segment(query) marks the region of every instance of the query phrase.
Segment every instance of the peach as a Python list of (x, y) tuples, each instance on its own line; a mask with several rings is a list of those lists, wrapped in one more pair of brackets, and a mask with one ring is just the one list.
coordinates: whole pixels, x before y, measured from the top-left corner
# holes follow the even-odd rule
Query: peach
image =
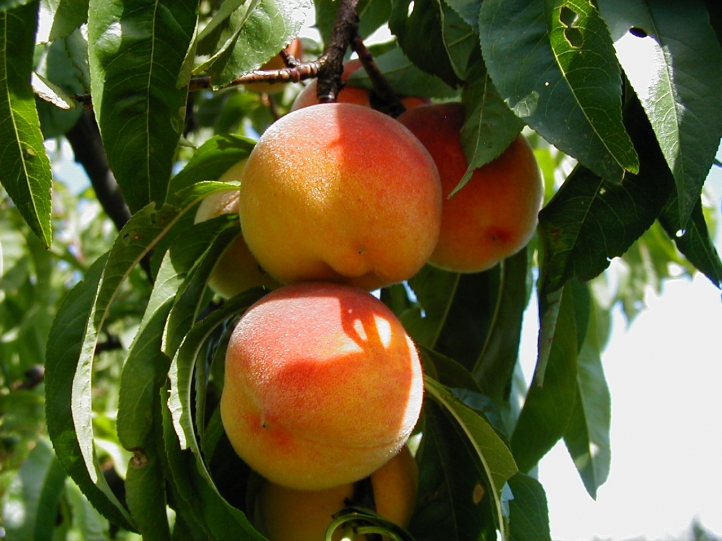
[[(257, 93), (275, 94), (281, 92), (287, 83), (281, 82), (267, 83), (269, 82), (256, 82), (243, 85), (248, 90)], [(287, 67), (284, 59), (279, 53), (259, 68), (261, 70), (277, 70)], [(289, 55), (300, 59), (303, 54), (303, 48), (300, 39), (296, 38), (286, 47), (286, 51)]]
[(468, 273), (489, 269), (505, 258), (518, 252), (529, 242), (536, 229), (538, 213), (543, 203), (543, 186), (540, 171), (531, 147), (523, 136), (519, 135), (497, 159), (474, 171), (469, 181), (453, 196), (449, 197), (467, 170), (468, 163), (461, 144), (460, 134), (465, 118), (464, 105), (455, 102), (420, 106), (407, 110), (397, 120), (407, 127), (429, 150), (439, 169), (444, 198), (441, 230), (438, 243), (429, 260), (430, 264), (450, 271)]
[(412, 341), (395, 315), (378, 299), (366, 291), (345, 285), (320, 282), (305, 282), (280, 288), (265, 296), (247, 310), (231, 334), (225, 360), (225, 376), (220, 405), (221, 418), (228, 437), (237, 454), (253, 469), (271, 482), (291, 488), (306, 490), (323, 489), (354, 482), (367, 476), (384, 464), (405, 444), (419, 416), (423, 398), (423, 376), (418, 354)]
[[(370, 95), (367, 90), (359, 87), (348, 86), (344, 86), (337, 95), (337, 102), (342, 103), (350, 103), (370, 107)], [(319, 104), (317, 96), (317, 80), (313, 79), (296, 97), (290, 110), (293, 111), (306, 107)], [(342, 77), (343, 83), (347, 80), (351, 73), (362, 67), (361, 61), (357, 59), (345, 62)]]
[[(229, 298), (241, 292), (254, 287), (265, 287), (271, 289), (281, 286), (261, 268), (240, 233), (228, 246), (217, 262), (211, 274), (208, 285), (214, 291), (222, 297)], [(198, 223), (223, 214), (238, 213), (239, 189), (234, 189), (212, 193), (203, 200), (197, 209), (194, 223)], [(218, 180), (222, 182), (231, 182), (239, 179), (244, 168), (246, 160), (242, 160), (225, 172)]]
[[(354, 501), (354, 484), (348, 484), (317, 491), (308, 491), (292, 489), (266, 481), (262, 485), (256, 501), (254, 524), (270, 541), (321, 541), (335, 514)], [(418, 486), (418, 467), (408, 448), (404, 446), (398, 454), (370, 476), (376, 512), (386, 519), (402, 527), (406, 527), (414, 510)], [(332, 540), (339, 541), (343, 531), (339, 529), (333, 533)], [(367, 537), (363, 535), (356, 535), (354, 541), (362, 541)]]
[(334, 103), (300, 109), (281, 118), (268, 128), (250, 154), (241, 182), (239, 207), (244, 238), (260, 264), (271, 276), (284, 283), (314, 280), (341, 282), (371, 290), (408, 279), (424, 265), (436, 246), (441, 219), (441, 185), (436, 165), (424, 146), (403, 126), (391, 117), (369, 108), (351, 104)]

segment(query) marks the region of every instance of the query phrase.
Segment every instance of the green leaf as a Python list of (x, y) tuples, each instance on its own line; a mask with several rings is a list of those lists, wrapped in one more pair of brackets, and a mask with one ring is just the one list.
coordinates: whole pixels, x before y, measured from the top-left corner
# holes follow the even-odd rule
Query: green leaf
[(601, 358), (601, 351), (606, 340), (598, 321), (602, 311), (593, 301), (590, 305), (589, 324), (577, 358), (577, 396), (569, 424), (564, 433), (564, 441), (588, 492), (592, 498), (596, 498), (597, 490), (606, 480), (609, 473), (611, 457), (610, 438), (611, 416), (611, 402), (610, 393), (604, 374)]
[(593, 172), (579, 164), (552, 199), (539, 214), (539, 231), (545, 244), (542, 271), (542, 296), (558, 289), (569, 279), (576, 276), (583, 280), (591, 279), (607, 268), (612, 258), (620, 256), (654, 223), (674, 190), (674, 182), (639, 103), (632, 101), (624, 115), (641, 159), (639, 175), (628, 174), (621, 185), (606, 182)]
[(51, 200), (52, 178), (49, 160), (46, 153), (30, 81), (32, 73), (38, 3), (34, 1), (0, 13), (0, 178), (5, 189), (34, 233), (49, 247), (52, 241), (51, 212)]
[(131, 211), (136, 212), (150, 202), (162, 203), (165, 199), (178, 141), (184, 127), (187, 87), (178, 88), (176, 83), (195, 28), (197, 0), (91, 0), (88, 21), (88, 33), (90, 68), (92, 79), (91, 91), (93, 104), (110, 165)]
[(517, 473), (509, 481), (509, 486), (513, 496), (509, 504), (510, 508), (510, 541), (551, 541), (548, 507), (545, 493), (543, 487), (536, 479), (521, 473)]
[(195, 69), (195, 73), (210, 73), (212, 83), (216, 88), (224, 86), (241, 76), (260, 67), (283, 49), (296, 37), (302, 26), (311, 4), (309, 0), (266, 0), (242, 3), (229, 13), (211, 29), (205, 29), (199, 37), (199, 54), (210, 54), (210, 58)]
[(482, 57), (478, 53), (472, 55), (472, 61), (468, 73), (468, 84), (463, 88), (462, 101), (466, 107), (466, 119), (460, 133), (463, 148), (469, 163), (467, 171), (450, 196), (463, 187), (475, 170), (499, 157), (521, 131), (524, 126), (523, 122), (511, 111), (496, 89), (487, 72)]
[(469, 60), (470, 54), (479, 50), (478, 41), (478, 35), (469, 24), (466, 23), (463, 18), (444, 1), (440, 1), (439, 5), (441, 9), (442, 19), (442, 38), (454, 71), (460, 79), (467, 80), (466, 71)]
[(525, 0), (492, 0), (483, 2), (480, 13), (480, 39), (485, 62), (494, 84), (514, 112), (547, 140), (610, 182), (619, 183), (625, 171), (636, 172), (639, 167), (638, 159), (622, 122), (622, 81), (612, 42), (605, 24), (589, 0), (548, 0), (530, 3)]
[(722, 262), (713, 241), (702, 210), (701, 199), (693, 209), (690, 219), (684, 227), (681, 224), (677, 210), (676, 198), (671, 198), (659, 219), (670, 239), (674, 241), (679, 251), (699, 270), (705, 274), (715, 286), (722, 289)]
[(128, 529), (132, 529), (132, 522), (125, 509), (112, 494), (100, 470), (94, 450), (92, 422), (93, 418), (91, 381), (95, 348), (100, 330), (121, 285), (130, 272), (188, 210), (206, 193), (225, 185), (221, 183), (203, 183), (189, 188), (177, 194), (172, 204), (165, 205), (157, 211), (152, 203), (134, 215), (120, 232), (111, 250), (92, 265), (83, 281), (71, 290), (59, 308), (49, 336), (46, 357), (46, 396), (48, 431), (61, 461), (70, 475), (97, 508), (112, 521)]
[(388, 22), (391, 32), (396, 36), (401, 47), (406, 55), (418, 68), (437, 76), (451, 87), (457, 87), (462, 81), (455, 69), (447, 43), (445, 42), (444, 11), (437, 0), (419, 0), (412, 3), (411, 0), (400, 0), (393, 3), (392, 12)]
[[(577, 393), (577, 356), (586, 331), (585, 318), (588, 318), (589, 292), (576, 282), (570, 282), (552, 299), (540, 299), (541, 326), (540, 333), (540, 357), (522, 410), (511, 437), (511, 447), (520, 472), (529, 472), (565, 433), (573, 412)], [(544, 358), (543, 347), (549, 351)]]
[[(423, 71), (410, 60), (399, 47), (395, 47), (376, 57), (375, 61), (379, 69), (396, 93), (403, 96), (424, 96), (438, 98), (447, 98), (455, 96), (459, 93), (437, 76)], [(348, 79), (349, 84), (366, 88), (372, 88), (371, 80), (365, 70), (356, 70)]]
[(98, 328), (95, 324), (98, 317), (96, 305), (103, 275), (109, 257), (105, 256), (97, 260), (88, 270), (84, 279), (70, 291), (60, 306), (48, 340), (45, 365), (46, 409), (48, 432), (58, 458), (70, 476), (99, 511), (115, 523), (127, 529), (133, 530), (133, 522), (124, 507), (113, 494), (102, 473), (93, 449), (91, 394), (91, 379), (92, 363)]
[(46, 39), (52, 41), (66, 37), (78, 29), (83, 23), (87, 22), (89, 4), (89, 0), (40, 0), (40, 12), (41, 20), (50, 20), (52, 23), (47, 30), (47, 36), (39, 36), (40, 40)]
[(44, 439), (39, 439), (35, 447), (21, 466), (7, 491), (3, 508), (5, 538), (11, 541), (20, 541), (32, 539), (36, 541), (52, 541), (61, 497), (65, 486), (66, 472), (55, 457), (51, 445)]
[(713, 163), (722, 135), (722, 51), (710, 23), (708, 13), (703, 0), (690, 0), (681, 11), (678, 4), (670, 1), (624, 0), (603, 0), (599, 2), (600, 12), (608, 24), (619, 60), (650, 121), (676, 183), (678, 198), (679, 221), (685, 228), (699, 197), (702, 186)]
[(487, 491), (492, 499), (496, 527), (501, 533), (503, 539), (506, 535), (506, 529), (502, 501), (502, 488), (506, 483), (517, 471), (517, 467), (513, 457), (507, 446), (496, 433), (491, 425), (481, 416), (463, 403), (445, 387), (427, 377), (425, 381), (425, 388), (430, 398), (440, 406), (445, 413), (451, 417), (468, 440), (480, 461), (488, 484)]
[(481, 0), (445, 0), (446, 5), (447, 4), (458, 13), (463, 20), (471, 27), (474, 32), (478, 34), (479, 30), (479, 12), (481, 5)]
[(240, 161), (247, 158), (255, 145), (255, 141), (241, 136), (231, 134), (215, 135), (203, 143), (196, 151), (182, 170), (170, 180), (169, 194), (173, 194), (191, 185), (204, 180), (216, 180), (228, 169)]
[(5, 11), (9, 10), (32, 3), (33, 3), (33, 0), (0, 0), (0, 11)]

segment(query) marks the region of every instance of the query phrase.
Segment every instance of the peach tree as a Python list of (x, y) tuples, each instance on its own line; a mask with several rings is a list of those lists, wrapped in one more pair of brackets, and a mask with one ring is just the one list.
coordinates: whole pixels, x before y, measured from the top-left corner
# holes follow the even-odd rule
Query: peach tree
[[(218, 413), (226, 345), (236, 320), (269, 290), (254, 287), (225, 299), (206, 286), (216, 262), (241, 231), (236, 213), (194, 223), (195, 212), (203, 198), (230, 188), (218, 178), (251, 153), (259, 136), (289, 109), (304, 85), (317, 80), (317, 101), (333, 102), (344, 87), (366, 89), (372, 107), (394, 117), (404, 112), (404, 98), (462, 102), (467, 112), (460, 136), (468, 166), (456, 197), (473, 171), (495, 160), (520, 133), (532, 144), (545, 181), (545, 202), (534, 238), (525, 248), (483, 272), (461, 274), (426, 265), (408, 280), (381, 288), (376, 295), (394, 312), (416, 344), (424, 366), (425, 404), (412, 438), (419, 472), (418, 498), (409, 524), (403, 528), (376, 515), (372, 501), (350, 501), (333, 522), (401, 540), (550, 539), (546, 498), (534, 470), (545, 453), (562, 439), (591, 498), (610, 469), (610, 398), (602, 364), (611, 310), (618, 305), (633, 319), (647, 285), (659, 286), (677, 268), (689, 275), (699, 271), (721, 288), (722, 264), (711, 240), (709, 219), (702, 196), (722, 135), (722, 8), (710, 0), (567, 0), (1, 0), (0, 5), (0, 324), (1, 330), (0, 461), (4, 532), (8, 539), (52, 539), (74, 531), (123, 539), (265, 539), (252, 524), (253, 472), (232, 450)], [(520, 376), (519, 348), (524, 317), (540, 322), (536, 366), (531, 382)], [(78, 193), (59, 181), (63, 147), (86, 172), (91, 185)], [(300, 35), (304, 53), (281, 55), (283, 68), (259, 69)], [(612, 259), (629, 270), (616, 289), (604, 280)], [(250, 91), (243, 85), (281, 82), (281, 92)], [(363, 67), (342, 78), (343, 63), (354, 55)], [(533, 293), (538, 299), (538, 314), (527, 310)]]

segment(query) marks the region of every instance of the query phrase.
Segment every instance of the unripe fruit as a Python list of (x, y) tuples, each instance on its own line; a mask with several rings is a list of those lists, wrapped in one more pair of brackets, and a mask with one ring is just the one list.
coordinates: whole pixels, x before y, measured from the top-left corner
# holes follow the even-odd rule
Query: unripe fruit
[(284, 283), (314, 280), (341, 282), (371, 290), (408, 279), (424, 265), (436, 246), (441, 218), (441, 186), (436, 165), (422, 144), (405, 128), (392, 118), (370, 108), (349, 104), (334, 103), (304, 108), (284, 116), (266, 130), (249, 156), (240, 189), (240, 214), (244, 238), (261, 265), (271, 276)]
[[(354, 487), (352, 483), (317, 491), (295, 490), (265, 481), (260, 490), (256, 503), (255, 526), (271, 541), (319, 541), (324, 539), (324, 535), (335, 514), (345, 507), (354, 495)], [(376, 512), (386, 519), (402, 527), (407, 527), (414, 509), (418, 486), (418, 467), (408, 448), (404, 446), (398, 454), (370, 476)], [(343, 529), (337, 529), (331, 538), (336, 541), (341, 539)], [(354, 541), (365, 541), (366, 535), (356, 535)]]
[[(340, 103), (350, 103), (370, 107), (370, 95), (367, 90), (359, 87), (345, 86), (339, 91), (336, 101)], [(306, 107), (319, 104), (317, 96), (317, 80), (314, 79), (297, 95), (290, 110), (293, 111)], [(361, 61), (357, 59), (344, 62), (344, 69), (341, 78), (344, 84), (352, 72), (362, 67)]]
[[(259, 265), (257, 261), (250, 251), (242, 235), (240, 233), (229, 245), (218, 260), (212, 272), (208, 283), (209, 287), (222, 297), (229, 298), (241, 292), (254, 287), (265, 287), (271, 289), (277, 288), (281, 285), (266, 273)], [(212, 193), (203, 200), (197, 209), (194, 224), (225, 214), (238, 213), (239, 189), (234, 189)], [(229, 182), (240, 179), (240, 175), (246, 165), (243, 159), (225, 172), (218, 180), (222, 182)]]
[(252, 468), (268, 480), (287, 487), (308, 490), (322, 489), (357, 481), (369, 475), (387, 461), (404, 445), (420, 414), (423, 396), (423, 375), (417, 351), (399, 320), (382, 302), (366, 291), (343, 285), (319, 282), (306, 282), (280, 288), (262, 298), (245, 312), (231, 335), (226, 355), (225, 376), (220, 406), (221, 418), (230, 441), (239, 456)]
[[(271, 83), (263, 82), (247, 83), (244, 86), (247, 90), (258, 93), (275, 94), (281, 92), (287, 83), (281, 82), (275, 82)], [(279, 53), (258, 69), (263, 70), (277, 70), (287, 67), (286, 63)], [(303, 54), (302, 42), (296, 37), (286, 48), (286, 52), (291, 56), (300, 59)]]
[(532, 150), (525, 138), (520, 134), (497, 159), (476, 170), (462, 189), (449, 199), (449, 194), (454, 190), (467, 170), (468, 164), (461, 143), (460, 132), (465, 120), (463, 104), (457, 103), (445, 103), (416, 107), (405, 112), (398, 118), (428, 149), (439, 169), (444, 197), (442, 222), (439, 241), (429, 261), (432, 265), (456, 272), (478, 272), (491, 268), (501, 260), (516, 253), (527, 244), (535, 232), (538, 213), (543, 203), (543, 185), (538, 165)]

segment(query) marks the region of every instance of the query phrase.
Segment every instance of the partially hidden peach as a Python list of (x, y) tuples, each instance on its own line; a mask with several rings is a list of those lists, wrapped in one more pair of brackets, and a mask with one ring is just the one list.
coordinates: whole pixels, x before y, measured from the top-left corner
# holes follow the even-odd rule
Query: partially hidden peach
[(428, 262), (435, 266), (457, 272), (479, 272), (493, 267), (501, 260), (518, 252), (529, 242), (536, 229), (538, 213), (543, 201), (543, 186), (540, 171), (531, 147), (522, 135), (518, 135), (509, 146), (497, 159), (474, 171), (469, 181), (454, 196), (448, 197), (467, 171), (468, 163), (461, 144), (460, 132), (465, 120), (465, 110), (460, 102), (418, 106), (408, 110), (398, 117), (399, 122), (406, 126), (428, 149), (439, 169), (444, 197), (441, 231), (438, 243)]
[[(294, 490), (266, 481), (262, 485), (256, 502), (254, 524), (270, 541), (316, 541), (323, 540), (326, 531), (333, 519), (334, 515), (350, 504), (359, 505), (354, 500), (354, 484), (348, 484), (317, 491)], [(374, 502), (375, 511), (384, 518), (402, 527), (407, 527), (414, 509), (418, 487), (418, 467), (408, 448), (404, 446), (399, 453), (380, 468), (371, 474), (370, 479)], [(337, 528), (332, 537), (333, 541), (339, 541), (342, 536), (342, 530)], [(368, 537), (356, 534), (353, 541), (364, 541)]]
[[(216, 263), (209, 280), (208, 286), (222, 297), (229, 298), (248, 289), (255, 287), (277, 288), (281, 285), (266, 273), (260, 266), (250, 251), (242, 235), (240, 233), (228, 246)], [(199, 206), (193, 223), (198, 223), (225, 214), (238, 213), (239, 188), (234, 189), (215, 192), (206, 197)], [(218, 180), (222, 182), (231, 182), (239, 179), (244, 168), (246, 160), (242, 160), (226, 171)]]
[[(243, 85), (247, 90), (258, 93), (275, 94), (281, 92), (287, 83), (281, 82), (268, 83), (266, 82), (256, 82)], [(279, 53), (266, 63), (262, 65), (259, 69), (263, 71), (268, 70), (277, 70), (287, 67), (285, 60)], [(285, 50), (288, 55), (300, 59), (303, 55), (303, 47), (300, 39), (296, 38), (287, 46)]]
[(391, 117), (369, 108), (351, 104), (335, 103), (304, 108), (284, 116), (269, 127), (251, 153), (242, 177), (239, 206), (244, 238), (261, 265), (271, 276), (284, 283), (314, 280), (341, 282), (371, 290), (408, 279), (424, 265), (436, 246), (441, 219), (441, 186), (437, 168), (428, 152), (413, 134)]
[(220, 405), (223, 426), (235, 451), (251, 468), (273, 483), (295, 489), (318, 490), (354, 482), (371, 474), (397, 453), (406, 442), (419, 416), (423, 398), (423, 376), (417, 350), (399, 320), (382, 302), (368, 292), (349, 286), (320, 282), (305, 282), (280, 288), (268, 294), (248, 309), (232, 332), (226, 353), (224, 382)]
[[(337, 96), (337, 102), (342, 103), (350, 103), (370, 107), (370, 95), (368, 91), (363, 88), (346, 85), (339, 92)], [(317, 80), (314, 79), (297, 95), (292, 105), (291, 110), (292, 111), (313, 105), (319, 104), (317, 93)], [(357, 59), (344, 62), (344, 69), (342, 75), (342, 81), (345, 83), (351, 73), (362, 67), (361, 61)]]

